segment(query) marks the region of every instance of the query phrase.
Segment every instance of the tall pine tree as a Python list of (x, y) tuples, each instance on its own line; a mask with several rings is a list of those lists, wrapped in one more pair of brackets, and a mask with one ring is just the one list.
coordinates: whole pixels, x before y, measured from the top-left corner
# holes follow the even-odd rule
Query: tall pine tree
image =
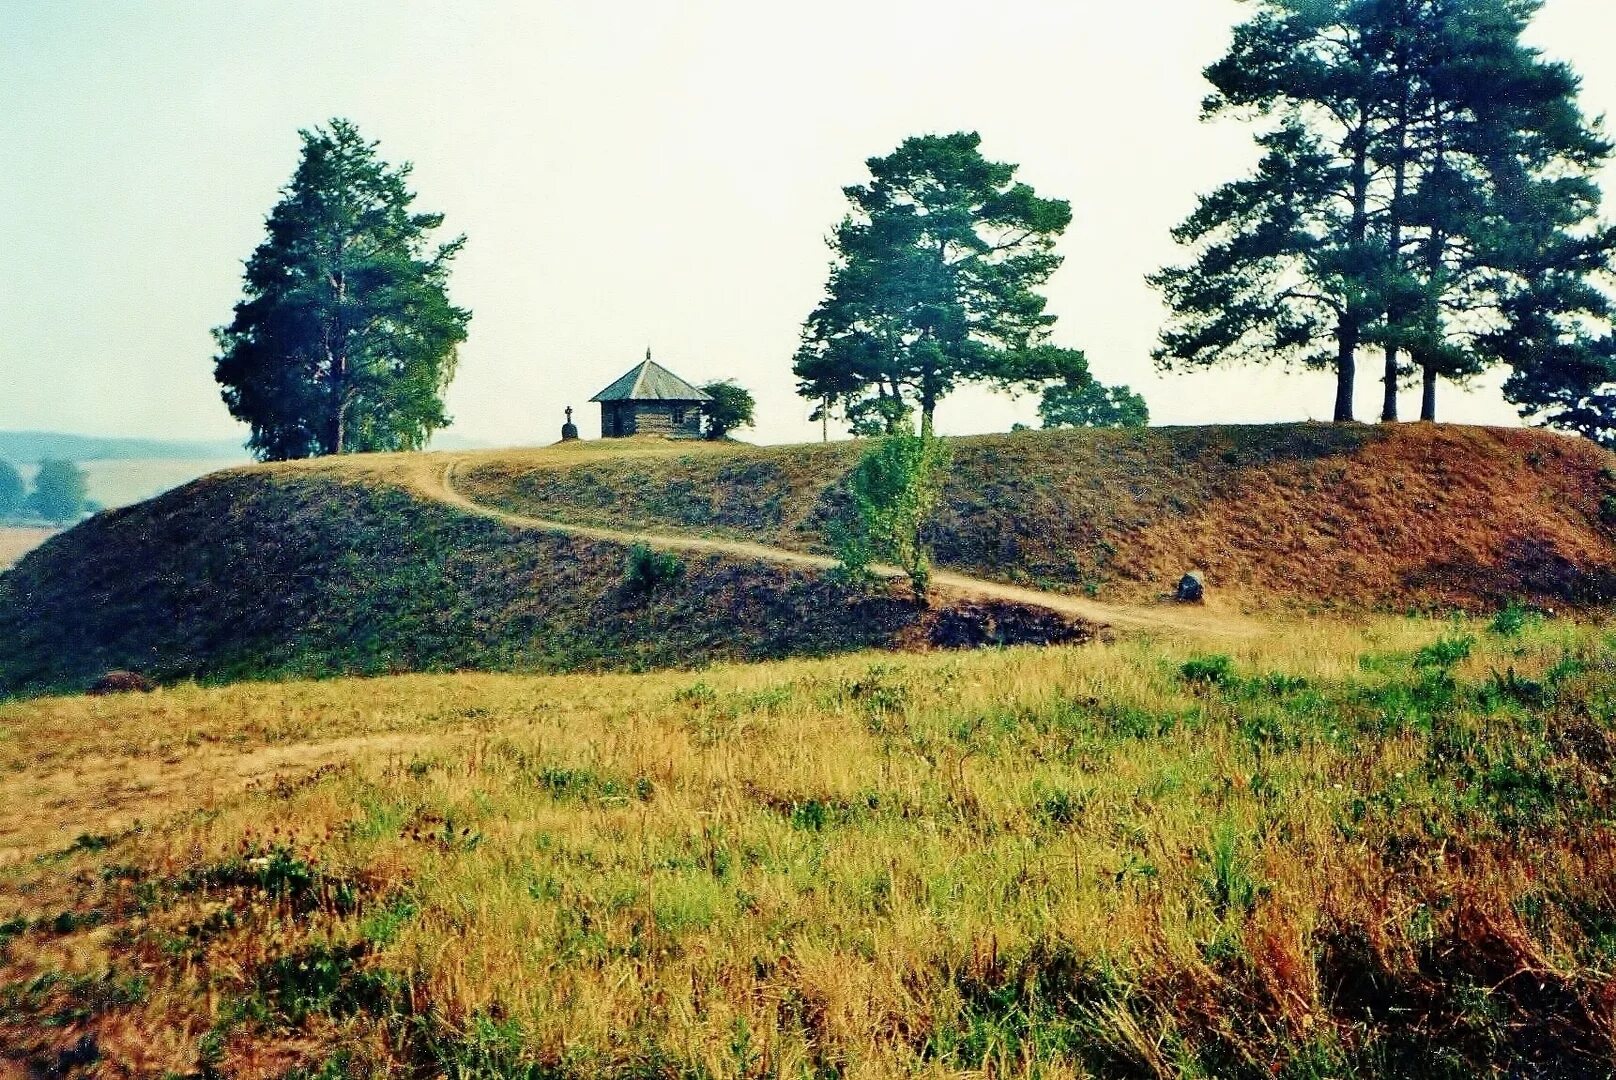
[(808, 318), (794, 368), (803, 397), (839, 406), (856, 431), (896, 430), (917, 406), (928, 432), (937, 403), (962, 382), (985, 382), (1010, 388), (1089, 379), (1083, 353), (1054, 346), (1048, 340), (1054, 319), (1036, 291), (1062, 263), (1053, 246), (1072, 218), (1068, 202), (1039, 197), (1029, 185), (1014, 181), (1016, 166), (984, 159), (976, 133), (909, 138), (889, 156), (869, 159), (871, 181), (844, 190), (853, 207), (829, 241), (836, 255), (824, 299)]
[(1260, 11), (1237, 31), (1230, 53), (1206, 72), (1216, 91), (1206, 102), (1207, 116), (1238, 115), (1260, 123), (1263, 158), (1255, 175), (1207, 195), (1176, 236), (1197, 250), (1194, 262), (1155, 275), (1173, 311), (1156, 356), (1168, 368), (1257, 359), (1295, 360), (1337, 371), (1335, 420), (1350, 420), (1358, 350), (1378, 344), (1384, 351), (1382, 420), (1398, 419), (1398, 387), (1411, 369), (1423, 377), (1422, 417), (1435, 419), (1435, 384), (1442, 376), (1460, 381), (1523, 352), (1530, 305), (1550, 302), (1551, 293), (1527, 287), (1546, 267), (1568, 263), (1567, 243), (1591, 230), (1598, 199), (1589, 178), (1609, 149), (1577, 112), (1575, 75), (1521, 44), (1537, 0), (1258, 0)]
[(268, 235), (246, 264), (244, 299), (236, 305), (234, 321), (214, 332), (220, 348), (215, 374), (232, 415), (251, 424), (250, 448), (263, 460), (280, 460), (346, 452), (419, 449), (432, 432), (449, 424), (441, 397), (454, 373), (457, 346), (465, 340), (470, 313), (451, 304), (447, 294), (448, 269), (465, 238), (434, 245), (429, 235), (443, 223), (442, 214), (411, 213), (410, 166), (389, 167), (351, 123), (337, 118), (327, 128), (302, 132), (301, 162), (267, 221)]

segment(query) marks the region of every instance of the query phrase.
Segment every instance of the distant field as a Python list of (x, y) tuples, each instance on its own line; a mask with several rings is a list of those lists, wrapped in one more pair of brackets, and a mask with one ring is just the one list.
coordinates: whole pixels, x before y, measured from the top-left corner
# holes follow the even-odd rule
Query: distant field
[[(245, 455), (232, 458), (149, 459), (93, 460), (79, 463), (88, 475), (89, 499), (106, 507), (119, 507), (139, 502), (217, 470), (248, 464)], [(38, 464), (18, 465), (25, 479), (31, 483)]]
[(8, 568), (29, 551), (36, 547), (54, 534), (54, 530), (47, 529), (8, 527), (0, 526), (0, 571)]

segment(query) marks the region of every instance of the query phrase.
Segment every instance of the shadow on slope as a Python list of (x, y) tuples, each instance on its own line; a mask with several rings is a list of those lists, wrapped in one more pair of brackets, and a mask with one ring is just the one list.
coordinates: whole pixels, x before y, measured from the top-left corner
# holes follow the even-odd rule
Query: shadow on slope
[(678, 576), (647, 591), (625, 584), (625, 547), (508, 527), (410, 496), (375, 472), (345, 464), (334, 467), (260, 468), (217, 474), (133, 508), (103, 513), (41, 547), (0, 578), (0, 695), (82, 688), (103, 671), (130, 667), (164, 681), (195, 677), (208, 680), (459, 670), (561, 671), (686, 666), (915, 643), (970, 645), (1010, 640), (1083, 640), (1093, 635), (1089, 625), (961, 604), (947, 620), (888, 592), (851, 594), (821, 574), (717, 556), (686, 556)]

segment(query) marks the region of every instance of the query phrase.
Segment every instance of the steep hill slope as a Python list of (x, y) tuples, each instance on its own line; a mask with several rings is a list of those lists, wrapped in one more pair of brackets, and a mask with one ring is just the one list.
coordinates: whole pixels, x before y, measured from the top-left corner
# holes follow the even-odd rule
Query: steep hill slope
[[(1132, 602), (1154, 600), (1191, 567), (1205, 570), (1216, 592), (1248, 606), (1319, 608), (1491, 606), (1513, 597), (1551, 604), (1601, 604), (1616, 596), (1616, 535), (1616, 458), (1583, 440), (1534, 431), (1419, 425), (1393, 427), (1274, 425), (1097, 432), (1032, 432), (954, 440), (954, 458), (933, 540), (939, 565), (980, 576)], [(860, 451), (854, 443), (773, 448), (653, 447), (613, 454), (596, 445), (467, 456), (457, 470), (456, 488), (479, 503), (529, 515), (587, 524), (689, 530), (761, 540), (804, 551), (824, 551), (824, 526), (847, 506), (842, 482)]]

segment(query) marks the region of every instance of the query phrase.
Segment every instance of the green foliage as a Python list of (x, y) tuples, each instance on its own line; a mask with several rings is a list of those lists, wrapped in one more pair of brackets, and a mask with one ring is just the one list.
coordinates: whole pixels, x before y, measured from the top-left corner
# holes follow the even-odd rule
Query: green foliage
[[(1523, 44), (1521, 38), (1538, 5), (1507, 0), (1417, 0), (1394, 4), (1362, 0), (1260, 0), (1252, 17), (1237, 28), (1229, 52), (1205, 71), (1215, 90), (1204, 105), (1205, 116), (1256, 119), (1262, 158), (1255, 172), (1207, 194), (1174, 235), (1196, 252), (1192, 262), (1154, 276), (1173, 313), (1155, 356), (1164, 367), (1278, 360), (1337, 370), (1336, 421), (1351, 420), (1356, 352), (1369, 344), (1385, 349), (1385, 419), (1394, 420), (1406, 354), (1426, 378), (1424, 418), (1434, 420), (1436, 378), (1468, 378), (1491, 364), (1514, 364), (1511, 399), (1565, 424), (1586, 420), (1590, 397), (1616, 370), (1587, 338), (1586, 318), (1603, 319), (1609, 302), (1588, 281), (1603, 270), (1616, 235), (1597, 225), (1599, 194), (1593, 178), (1611, 149), (1576, 109), (1576, 75)], [(1570, 382), (1579, 386), (1567, 402), (1553, 397)]]
[(85, 509), (87, 493), (87, 477), (82, 468), (72, 462), (58, 459), (41, 460), (34, 482), (34, 488), (27, 501), (28, 508), (40, 517), (52, 522), (66, 523), (77, 519)]
[(1038, 412), (1044, 428), (1073, 427), (1143, 427), (1149, 424), (1149, 411), (1143, 397), (1124, 385), (1107, 386), (1091, 380), (1074, 385), (1070, 382), (1052, 385), (1044, 389)]
[(1511, 600), (1495, 617), (1489, 626), (1490, 632), (1503, 637), (1514, 637), (1542, 621), (1542, 614)]
[(5, 460), (0, 460), (0, 520), (13, 515), (22, 509), (26, 491), (22, 476), (15, 467)]
[(704, 437), (709, 440), (718, 440), (724, 438), (734, 431), (754, 426), (755, 400), (749, 391), (729, 380), (711, 382), (699, 387), (713, 399), (701, 405)]
[(1087, 376), (1083, 354), (1048, 344), (1054, 317), (1045, 312), (1046, 300), (1035, 292), (1062, 263), (1053, 246), (1072, 218), (1066, 201), (1038, 197), (1030, 186), (1015, 181), (1016, 166), (983, 158), (977, 133), (907, 138), (890, 156), (869, 159), (870, 182), (844, 189), (853, 207), (829, 240), (835, 256), (824, 300), (808, 317), (794, 367), (802, 396), (839, 407), (856, 435), (894, 431), (917, 405), (927, 426), (937, 402), (961, 383), (982, 382), (1013, 388)]
[(1256, 876), (1240, 830), (1231, 821), (1220, 821), (1213, 830), (1207, 850), (1208, 873), (1206, 883), (1207, 892), (1217, 911), (1222, 915), (1249, 913), (1261, 894), (1262, 886)]
[(623, 580), (624, 591), (630, 594), (647, 595), (662, 587), (676, 582), (684, 572), (684, 564), (678, 556), (670, 552), (661, 552), (639, 542), (630, 547), (626, 562)]
[(924, 599), (930, 579), (930, 555), (923, 534), (938, 501), (943, 473), (951, 458), (948, 448), (927, 430), (918, 435), (906, 430), (883, 437), (863, 455), (849, 477), (849, 488), (859, 519), (854, 527), (841, 535), (838, 550), (844, 559), (843, 570), (848, 576), (865, 572), (870, 556), (894, 563), (908, 576), (916, 599)]
[(406, 185), (411, 166), (388, 167), (351, 123), (337, 118), (328, 129), (304, 130), (301, 162), (268, 220), (268, 236), (246, 264), (244, 299), (236, 305), (234, 321), (214, 332), (220, 349), (214, 373), (232, 415), (252, 425), (249, 447), (264, 461), (349, 452), (420, 449), (432, 432), (449, 424), (441, 397), (454, 373), (457, 346), (465, 340), (470, 313), (453, 305), (446, 294), (450, 263), (463, 246), (464, 237), (434, 247), (429, 235), (442, 224), (442, 215), (411, 212), (414, 195)]
[(1431, 668), (1448, 669), (1468, 658), (1474, 650), (1476, 639), (1469, 635), (1451, 635), (1442, 637), (1428, 645), (1421, 648), (1415, 655), (1415, 666), (1421, 668)]
[(1180, 668), (1180, 675), (1186, 682), (1210, 685), (1223, 683), (1231, 680), (1234, 676), (1232, 659), (1224, 654), (1214, 654), (1205, 656), (1194, 657), (1184, 662)]

